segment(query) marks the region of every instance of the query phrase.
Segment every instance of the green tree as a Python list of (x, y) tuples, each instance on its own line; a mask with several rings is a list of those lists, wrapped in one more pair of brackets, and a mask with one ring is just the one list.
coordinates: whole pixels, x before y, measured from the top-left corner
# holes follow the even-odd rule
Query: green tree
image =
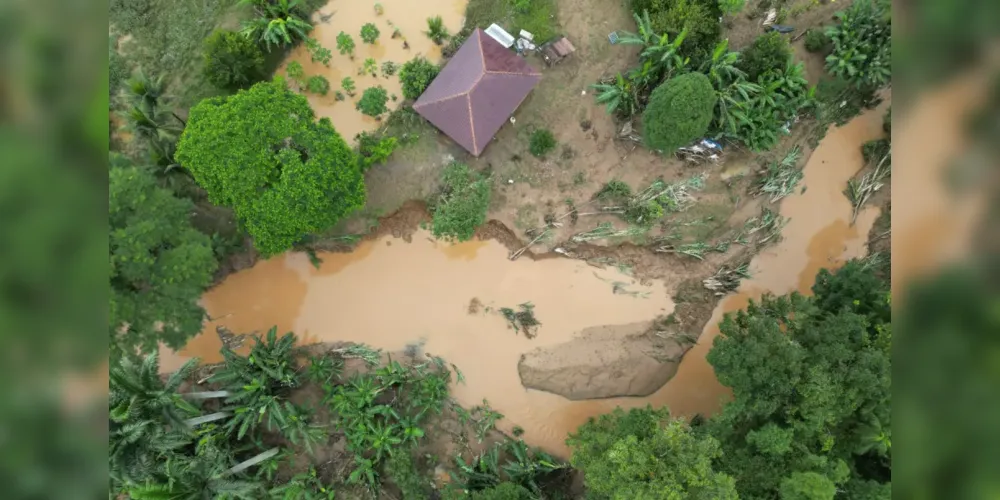
[(355, 43), (350, 35), (342, 31), (336, 36), (337, 49), (341, 55), (348, 55), (353, 61), (354, 55)]
[(350, 77), (344, 77), (341, 82), (341, 86), (348, 95), (353, 97), (355, 94), (355, 89), (356, 89), (354, 80)]
[(721, 13), (718, 5), (710, 0), (673, 0), (662, 4), (669, 4), (668, 9), (655, 12), (650, 10), (652, 27), (655, 32), (677, 37), (683, 32), (688, 32), (678, 52), (683, 58), (689, 58), (697, 65), (711, 54), (713, 48), (719, 40), (721, 32), (721, 26), (718, 20)]
[(258, 45), (248, 38), (236, 32), (225, 30), (215, 30), (203, 43), (203, 73), (208, 81), (219, 88), (233, 90), (249, 86), (261, 80), (264, 76), (264, 56)]
[(332, 51), (322, 46), (318, 40), (311, 38), (306, 39), (305, 45), (310, 54), (312, 62), (320, 62), (328, 67), (332, 57)]
[(313, 75), (307, 80), (306, 87), (309, 92), (327, 96), (330, 88), (330, 84), (328, 80), (321, 75)]
[(648, 406), (644, 409), (633, 409), (626, 413), (619, 407), (612, 413), (591, 419), (566, 440), (572, 451), (571, 465), (583, 472), (588, 498), (624, 500), (680, 499), (733, 500), (737, 498), (733, 479), (725, 474), (714, 470), (712, 462), (722, 454), (718, 443), (713, 437), (697, 435), (683, 420), (672, 420), (666, 408), (655, 410)]
[(836, 485), (827, 477), (821, 474), (814, 472), (795, 472), (789, 477), (783, 480), (780, 485), (779, 492), (781, 500), (833, 500), (835, 496), (837, 489)]
[(399, 71), (399, 76), (402, 86), (403, 94), (406, 99), (415, 100), (423, 93), (437, 75), (439, 71), (439, 67), (426, 59), (419, 56), (403, 64)]
[(792, 57), (792, 50), (786, 38), (782, 34), (772, 31), (756, 38), (752, 44), (742, 52), (738, 66), (747, 76), (750, 81), (757, 81), (760, 76), (769, 71), (781, 71), (785, 69), (788, 62)]
[(388, 101), (388, 93), (382, 86), (376, 86), (365, 89), (360, 100), (356, 104), (356, 108), (366, 115), (376, 118), (389, 111), (386, 105)]
[(700, 73), (688, 73), (669, 80), (654, 90), (642, 118), (644, 139), (649, 148), (669, 153), (703, 136), (711, 123), (717, 97), (707, 76)]
[(883, 0), (861, 0), (852, 3), (848, 9), (837, 13), (839, 23), (826, 31), (833, 46), (832, 52), (826, 59), (828, 72), (836, 76), (846, 78), (858, 87), (880, 88), (891, 80), (891, 9), (889, 3)]
[(360, 33), (360, 36), (363, 42), (369, 44), (375, 44), (380, 34), (380, 32), (376, 26), (372, 23), (367, 23), (362, 26)]
[(231, 207), (254, 241), (255, 247), (265, 257), (285, 251), (305, 236), (328, 228), (364, 203), (365, 190), (356, 155), (336, 131), (328, 119), (317, 120), (305, 97), (290, 91), (282, 79), (271, 82), (262, 82), (234, 96), (207, 99), (192, 108), (188, 125), (180, 140), (176, 156), (207, 192), (212, 203)]
[(485, 222), (491, 195), (491, 188), (489, 179), (470, 169), (467, 165), (455, 162), (445, 169), (443, 176), (444, 191), (433, 208), (432, 231), (437, 238), (452, 238), (462, 241), (471, 239), (476, 229)]
[(448, 39), (449, 35), (447, 28), (445, 27), (441, 16), (436, 16), (427, 19), (428, 30), (425, 33), (436, 45), (442, 45), (444, 41)]
[[(890, 355), (891, 333), (887, 285), (862, 274), (856, 262), (842, 272), (824, 274), (814, 288), (814, 299), (794, 294), (783, 297), (767, 297), (732, 316), (726, 317), (707, 357), (721, 383), (733, 389), (733, 400), (707, 424), (708, 432), (720, 441), (725, 452), (717, 462), (721, 469), (734, 477), (741, 499), (786, 498), (832, 498), (823, 496), (803, 497), (805, 491), (828, 491), (827, 483), (839, 486), (858, 481), (888, 482), (890, 475)], [(825, 478), (824, 482), (803, 473), (814, 473)]]
[(161, 342), (173, 349), (180, 349), (191, 336), (201, 331), (205, 312), (198, 304), (198, 299), (210, 283), (217, 266), (210, 239), (190, 226), (190, 215), (194, 208), (190, 201), (174, 197), (171, 191), (158, 187), (151, 173), (135, 167), (126, 166), (109, 169), (109, 239), (111, 296), (110, 301), (110, 346), (113, 359), (127, 353), (155, 352)]

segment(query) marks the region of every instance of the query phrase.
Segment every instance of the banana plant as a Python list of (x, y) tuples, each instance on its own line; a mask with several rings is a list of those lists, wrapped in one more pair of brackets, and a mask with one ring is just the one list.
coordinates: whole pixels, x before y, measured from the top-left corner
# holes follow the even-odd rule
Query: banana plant
[(719, 42), (713, 51), (712, 57), (704, 62), (698, 70), (708, 76), (714, 87), (717, 91), (720, 91), (731, 83), (746, 77), (746, 73), (741, 70), (736, 66), (739, 61), (740, 53), (728, 50), (728, 38)]
[(639, 104), (636, 90), (632, 82), (628, 81), (619, 73), (611, 84), (605, 83), (592, 84), (590, 87), (598, 92), (596, 99), (597, 103), (606, 105), (607, 112), (610, 114), (618, 114), (624, 117), (632, 117), (638, 110)]
[(373, 493), (378, 492), (380, 483), (378, 472), (375, 470), (373, 461), (356, 454), (355, 459), (356, 469), (350, 473), (347, 482), (351, 484), (363, 484)]
[(624, 45), (639, 45), (645, 47), (655, 44), (659, 37), (652, 28), (648, 10), (643, 10), (642, 17), (637, 13), (633, 13), (639, 33), (623, 32), (619, 35), (618, 43)]
[(402, 439), (397, 434), (397, 428), (384, 422), (369, 422), (367, 425), (367, 434), (366, 439), (370, 448), (375, 454), (375, 461), (380, 462), (385, 458), (392, 455), (397, 446), (403, 443)]
[(690, 62), (689, 58), (682, 57), (679, 53), (680, 47), (687, 36), (688, 32), (686, 27), (671, 41), (668, 34), (660, 35), (653, 44), (648, 45), (640, 54), (640, 60), (653, 62), (654, 66), (662, 73), (664, 78), (668, 79), (672, 78), (675, 74), (684, 70)]

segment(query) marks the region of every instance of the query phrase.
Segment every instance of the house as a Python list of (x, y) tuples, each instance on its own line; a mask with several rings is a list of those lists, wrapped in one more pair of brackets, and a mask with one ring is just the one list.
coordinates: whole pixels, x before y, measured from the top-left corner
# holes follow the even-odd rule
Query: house
[(522, 58), (477, 28), (460, 48), (413, 105), (414, 110), (475, 156), (479, 156), (492, 138), (541, 79), (541, 73), (533, 68)]

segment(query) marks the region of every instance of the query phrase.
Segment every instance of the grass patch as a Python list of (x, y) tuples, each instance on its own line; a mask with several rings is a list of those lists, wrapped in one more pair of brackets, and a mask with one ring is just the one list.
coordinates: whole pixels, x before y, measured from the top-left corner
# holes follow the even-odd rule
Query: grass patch
[(460, 44), (474, 28), (478, 27), (484, 29), (493, 23), (497, 23), (510, 33), (516, 36), (520, 29), (533, 33), (536, 44), (541, 44), (558, 35), (561, 27), (558, 21), (557, 8), (554, 0), (534, 0), (520, 3), (525, 4), (523, 9), (515, 9), (513, 0), (470, 0), (466, 8), (466, 20), (464, 29), (456, 35), (456, 43)]

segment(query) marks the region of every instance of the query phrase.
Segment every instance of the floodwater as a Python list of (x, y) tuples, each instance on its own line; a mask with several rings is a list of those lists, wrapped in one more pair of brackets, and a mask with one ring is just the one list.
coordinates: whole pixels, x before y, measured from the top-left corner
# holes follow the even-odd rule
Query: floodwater
[[(178, 354), (163, 353), (163, 368), (168, 370), (195, 355), (207, 362), (219, 361), (220, 341), (214, 327), (222, 325), (237, 333), (262, 333), (275, 324), (281, 332), (294, 331), (306, 342), (357, 341), (395, 353), (414, 343), (456, 364), (465, 374), (466, 384), (456, 386), (452, 394), (464, 406), (478, 405), (484, 398), (507, 418), (498, 425), (508, 432), (515, 424), (525, 429), (524, 440), (565, 457), (565, 437), (590, 417), (610, 411), (615, 407), (668, 406), (675, 415), (712, 414), (729, 394), (718, 382), (705, 358), (723, 313), (739, 310), (766, 291), (781, 295), (795, 290), (807, 294), (820, 267), (836, 268), (849, 258), (864, 256), (868, 233), (880, 209), (866, 207), (851, 226), (852, 207), (842, 192), (863, 164), (859, 145), (881, 135), (883, 105), (828, 133), (805, 166), (802, 184), (808, 188), (784, 199), (779, 211), (790, 220), (783, 230), (783, 239), (754, 258), (750, 266), (753, 277), (721, 301), (695, 347), (685, 356), (675, 377), (650, 397), (571, 401), (558, 395), (522, 388), (516, 366), (521, 355), (538, 347), (563, 343), (590, 326), (635, 324), (672, 312), (671, 291), (656, 280), (644, 287), (613, 269), (598, 269), (579, 261), (561, 258), (508, 261), (507, 250), (495, 241), (478, 241), (452, 245), (436, 242), (424, 230), (414, 235), (412, 244), (388, 237), (363, 243), (350, 254), (322, 253), (322, 267), (314, 269), (304, 254), (286, 254), (232, 275), (202, 298), (212, 322)], [(531, 301), (542, 324), (534, 340), (515, 334), (495, 310)], [(649, 292), (648, 299), (613, 293), (611, 281), (633, 282), (632, 290)], [(475, 298), (484, 305), (478, 312), (470, 312), (470, 302)]]
[[(627, 325), (672, 313), (671, 291), (659, 280), (644, 285), (612, 268), (602, 269), (577, 260), (556, 258), (534, 261), (526, 257), (510, 262), (507, 249), (495, 241), (474, 241), (452, 245), (434, 241), (426, 231), (418, 231), (410, 243), (389, 237), (362, 243), (353, 253), (322, 253), (322, 267), (315, 269), (304, 254), (288, 254), (258, 263), (254, 267), (234, 274), (203, 296), (203, 304), (211, 318), (202, 334), (192, 340), (179, 354), (162, 352), (161, 368), (170, 371), (194, 355), (206, 362), (219, 362), (221, 342), (214, 327), (222, 325), (237, 333), (262, 333), (275, 324), (281, 333), (294, 330), (303, 343), (355, 341), (391, 352), (402, 352), (408, 345), (421, 344), (423, 351), (452, 361), (464, 374), (466, 384), (454, 386), (453, 395), (463, 406), (472, 407), (487, 399), (493, 408), (507, 416), (500, 426), (509, 431), (516, 424), (525, 428), (527, 440), (562, 452), (566, 430), (552, 417), (572, 403), (562, 397), (522, 388), (517, 365), (521, 355), (538, 347), (562, 344), (589, 326)], [(502, 307), (515, 308), (530, 301), (541, 324), (532, 340), (514, 332), (497, 310)], [(646, 298), (614, 293), (613, 281), (629, 283), (629, 291), (648, 292)], [(475, 298), (481, 306), (469, 307)]]
[[(381, 122), (360, 113), (354, 106), (364, 89), (380, 85), (386, 89), (389, 95), (396, 95), (398, 100), (386, 103), (391, 112), (404, 101), (398, 74), (386, 77), (381, 72), (382, 64), (389, 61), (400, 65), (420, 55), (435, 63), (441, 59), (441, 49), (423, 33), (427, 30), (427, 18), (441, 16), (445, 26), (452, 35), (462, 28), (467, 0), (382, 0), (376, 1), (332, 0), (312, 16), (314, 28), (310, 35), (324, 47), (332, 51), (333, 56), (328, 67), (319, 62), (313, 63), (305, 44), (298, 46), (283, 64), (278, 73), (284, 74), (287, 63), (293, 60), (298, 61), (305, 68), (305, 76), (322, 75), (330, 81), (330, 92), (325, 96), (305, 92), (318, 117), (329, 117), (337, 131), (350, 143), (356, 134), (378, 128)], [(349, 34), (355, 42), (354, 59), (337, 51), (336, 38), (341, 31)], [(341, 79), (349, 76), (355, 81), (356, 95), (337, 102), (334, 96), (335, 90), (341, 90)], [(380, 34), (376, 44), (371, 45), (361, 42), (360, 28), (368, 22), (375, 24)], [(376, 76), (358, 74), (366, 58), (373, 58), (380, 67)], [(379, 16), (374, 9), (376, 4), (382, 5), (383, 13)], [(396, 28), (401, 34), (396, 38), (391, 38)], [(404, 49), (404, 42), (410, 47)]]

